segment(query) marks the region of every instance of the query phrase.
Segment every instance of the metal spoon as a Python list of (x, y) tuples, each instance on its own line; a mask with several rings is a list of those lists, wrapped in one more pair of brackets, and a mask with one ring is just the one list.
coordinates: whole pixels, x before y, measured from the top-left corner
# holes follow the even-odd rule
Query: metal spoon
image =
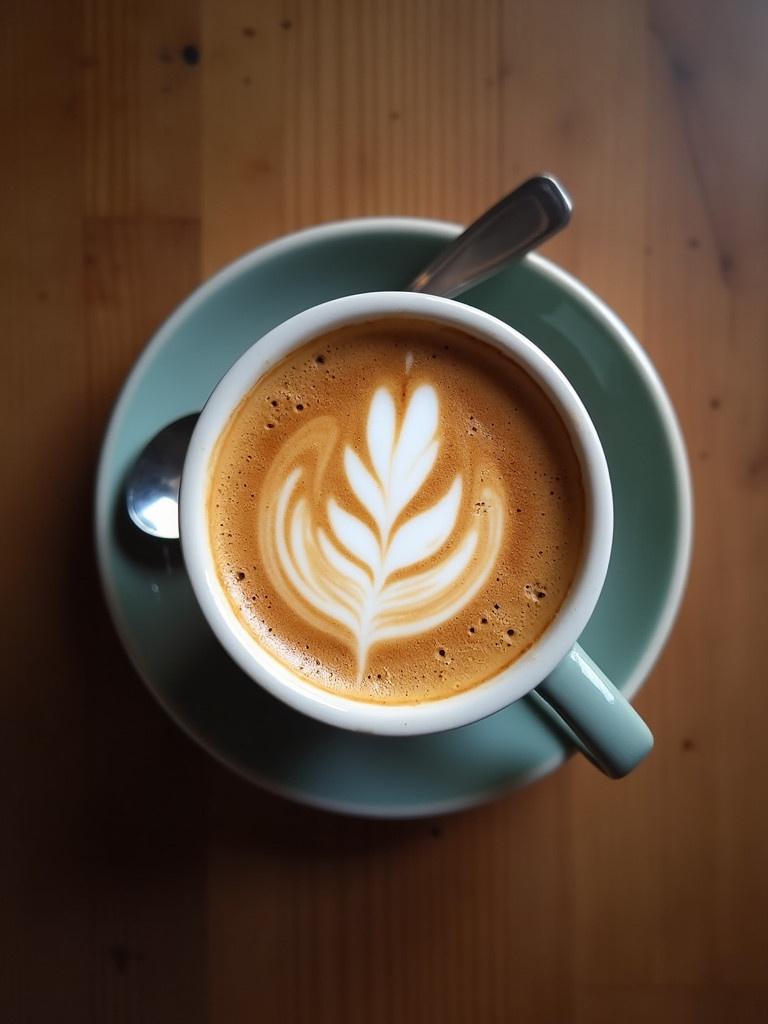
[(411, 283), (405, 290), (428, 293), (450, 298), (481, 282), (508, 264), (520, 258), (566, 227), (571, 217), (572, 203), (567, 193), (553, 176), (541, 175), (527, 180), (477, 219), (457, 238), (444, 249)]
[[(452, 297), (481, 282), (503, 267), (518, 259), (564, 228), (570, 220), (572, 205), (568, 195), (554, 177), (542, 175), (527, 180), (474, 222), (439, 254), (404, 290)], [(179, 539), (178, 504), (181, 470), (188, 445), (198, 414), (194, 413), (172, 422), (158, 433), (143, 450), (130, 472), (126, 489), (127, 511), (134, 524), (147, 534), (163, 539)]]
[(148, 534), (161, 539), (179, 539), (178, 505), (181, 471), (191, 436), (199, 414), (192, 413), (174, 421), (158, 432), (141, 452), (129, 475), (126, 490), (126, 502), (128, 514), (135, 525)]

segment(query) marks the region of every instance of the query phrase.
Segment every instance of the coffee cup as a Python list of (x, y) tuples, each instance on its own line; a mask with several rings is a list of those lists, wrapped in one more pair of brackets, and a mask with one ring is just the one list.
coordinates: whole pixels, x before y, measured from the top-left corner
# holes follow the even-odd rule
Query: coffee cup
[[(209, 625), (228, 654), (253, 681), (298, 711), (335, 726), (380, 735), (415, 735), (457, 728), (490, 715), (534, 691), (559, 714), (564, 727), (596, 764), (613, 777), (623, 776), (640, 762), (653, 746), (652, 736), (642, 719), (577, 643), (595, 607), (606, 576), (612, 543), (613, 509), (608, 468), (597, 432), (574, 389), (554, 363), (521, 334), (492, 316), (453, 300), (408, 292), (378, 292), (339, 298), (305, 311), (278, 326), (253, 345), (222, 378), (205, 405), (192, 436), (183, 469), (180, 499), (180, 528), (183, 557), (195, 594)], [(543, 630), (508, 663), (487, 677), (422, 699), (379, 699), (375, 689), (351, 692), (319, 684), (257, 634), (237, 607), (222, 575), (222, 557), (212, 533), (212, 474), (233, 419), (256, 387), (288, 359), (316, 341), (362, 325), (397, 321), (423, 324), (437, 332), (460, 332), (531, 380), (557, 414), (573, 450), (583, 494), (583, 524), (580, 547), (560, 603)], [(313, 576), (302, 562), (282, 566), (295, 598), (283, 600), (283, 617), (306, 615), (307, 635), (326, 627), (329, 644), (355, 633), (347, 618), (351, 598), (341, 593), (334, 613), (332, 584)], [(482, 575), (484, 557), (489, 566), (501, 544), (489, 516), (466, 533), (469, 554), (462, 580), (471, 579), (473, 600), (491, 577)], [(372, 530), (360, 526), (361, 544), (349, 541), (332, 556), (353, 581), (366, 571), (364, 547)], [(384, 389), (379, 388), (367, 407), (369, 448), (377, 417), (393, 437)], [(465, 472), (433, 507), (448, 508), (457, 492), (467, 504), (469, 475)], [(402, 559), (393, 563), (387, 608), (391, 608), (395, 593), (404, 593)], [(440, 614), (462, 615), (468, 606), (461, 594), (455, 601), (443, 596)], [(410, 398), (421, 402), (428, 420), (435, 402), (423, 385)], [(266, 515), (253, 508), (252, 517), (273, 529), (277, 497)], [(334, 400), (334, 375), (323, 379), (326, 405)], [(438, 662), (434, 678), (451, 679), (451, 673)], [(292, 476), (278, 468), (272, 476), (288, 485)], [(419, 411), (407, 404), (404, 416), (417, 423)], [(492, 576), (499, 593), (504, 590), (506, 574)], [(415, 636), (413, 621), (400, 626), (404, 636)], [(332, 505), (331, 514), (352, 521), (349, 513)], [(309, 445), (319, 429), (302, 427)], [(300, 544), (301, 521), (296, 514), (292, 523)], [(363, 492), (373, 475), (361, 468)], [(476, 492), (478, 512), (486, 512), (485, 500)], [(526, 593), (535, 603), (539, 595), (526, 584)], [(280, 630), (279, 611), (269, 631)], [(358, 670), (364, 672), (358, 639)], [(337, 397), (349, 406), (349, 393)], [(313, 660), (324, 670), (322, 654)], [(438, 660), (446, 653), (441, 647), (435, 653)]]

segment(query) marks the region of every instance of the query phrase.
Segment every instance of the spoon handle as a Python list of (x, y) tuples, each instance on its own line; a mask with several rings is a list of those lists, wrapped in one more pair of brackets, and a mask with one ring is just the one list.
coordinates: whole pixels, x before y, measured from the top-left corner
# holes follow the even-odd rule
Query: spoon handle
[(565, 227), (570, 219), (572, 208), (570, 197), (553, 176), (541, 175), (529, 179), (501, 200), (472, 224), (411, 282), (406, 290), (452, 297), (487, 278), (502, 266), (522, 256)]

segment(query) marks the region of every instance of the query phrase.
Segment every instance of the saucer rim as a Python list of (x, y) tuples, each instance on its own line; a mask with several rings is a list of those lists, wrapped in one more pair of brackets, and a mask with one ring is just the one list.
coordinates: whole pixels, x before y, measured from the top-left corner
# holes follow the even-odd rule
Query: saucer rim
[[(247, 770), (214, 748), (176, 715), (143, 669), (119, 607), (118, 590), (107, 567), (110, 547), (109, 517), (113, 490), (107, 486), (107, 472), (123, 415), (152, 363), (171, 335), (215, 292), (230, 280), (269, 261), (318, 240), (360, 235), (372, 230), (441, 236), (448, 242), (464, 229), (461, 224), (428, 218), (380, 216), (338, 220), (301, 229), (260, 245), (217, 271), (183, 300), (157, 329), (129, 371), (112, 408), (97, 463), (94, 503), (94, 538), (100, 583), (116, 631), (131, 664), (149, 691), (177, 726), (216, 760), (248, 781), (278, 796), (319, 809), (347, 815), (389, 819), (409, 819), (445, 814), (468, 809), (541, 779), (561, 765), (569, 754), (557, 754), (511, 783), (493, 786), (468, 796), (407, 807), (328, 800), (280, 784)], [(690, 568), (693, 534), (693, 502), (690, 470), (682, 432), (667, 392), (651, 360), (634, 335), (613, 310), (578, 279), (545, 257), (533, 252), (524, 259), (594, 314), (623, 348), (646, 383), (661, 420), (674, 468), (677, 514), (677, 546), (671, 579), (655, 628), (636, 667), (621, 692), (631, 701), (647, 678), (666, 643), (680, 607)]]

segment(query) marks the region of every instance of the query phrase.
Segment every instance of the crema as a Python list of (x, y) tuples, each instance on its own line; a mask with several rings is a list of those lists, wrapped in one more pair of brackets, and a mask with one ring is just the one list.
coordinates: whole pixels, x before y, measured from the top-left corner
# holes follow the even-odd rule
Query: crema
[(526, 371), (502, 351), (455, 328), (424, 320), (392, 317), (348, 326), (307, 343), (270, 370), (243, 399), (219, 440), (211, 465), (208, 510), (211, 543), (219, 579), (238, 618), (262, 646), (299, 676), (324, 689), (369, 702), (412, 703), (447, 697), (494, 678), (534, 643), (557, 615), (578, 568), (584, 531), (585, 503), (579, 464), (567, 430), (553, 404)]

